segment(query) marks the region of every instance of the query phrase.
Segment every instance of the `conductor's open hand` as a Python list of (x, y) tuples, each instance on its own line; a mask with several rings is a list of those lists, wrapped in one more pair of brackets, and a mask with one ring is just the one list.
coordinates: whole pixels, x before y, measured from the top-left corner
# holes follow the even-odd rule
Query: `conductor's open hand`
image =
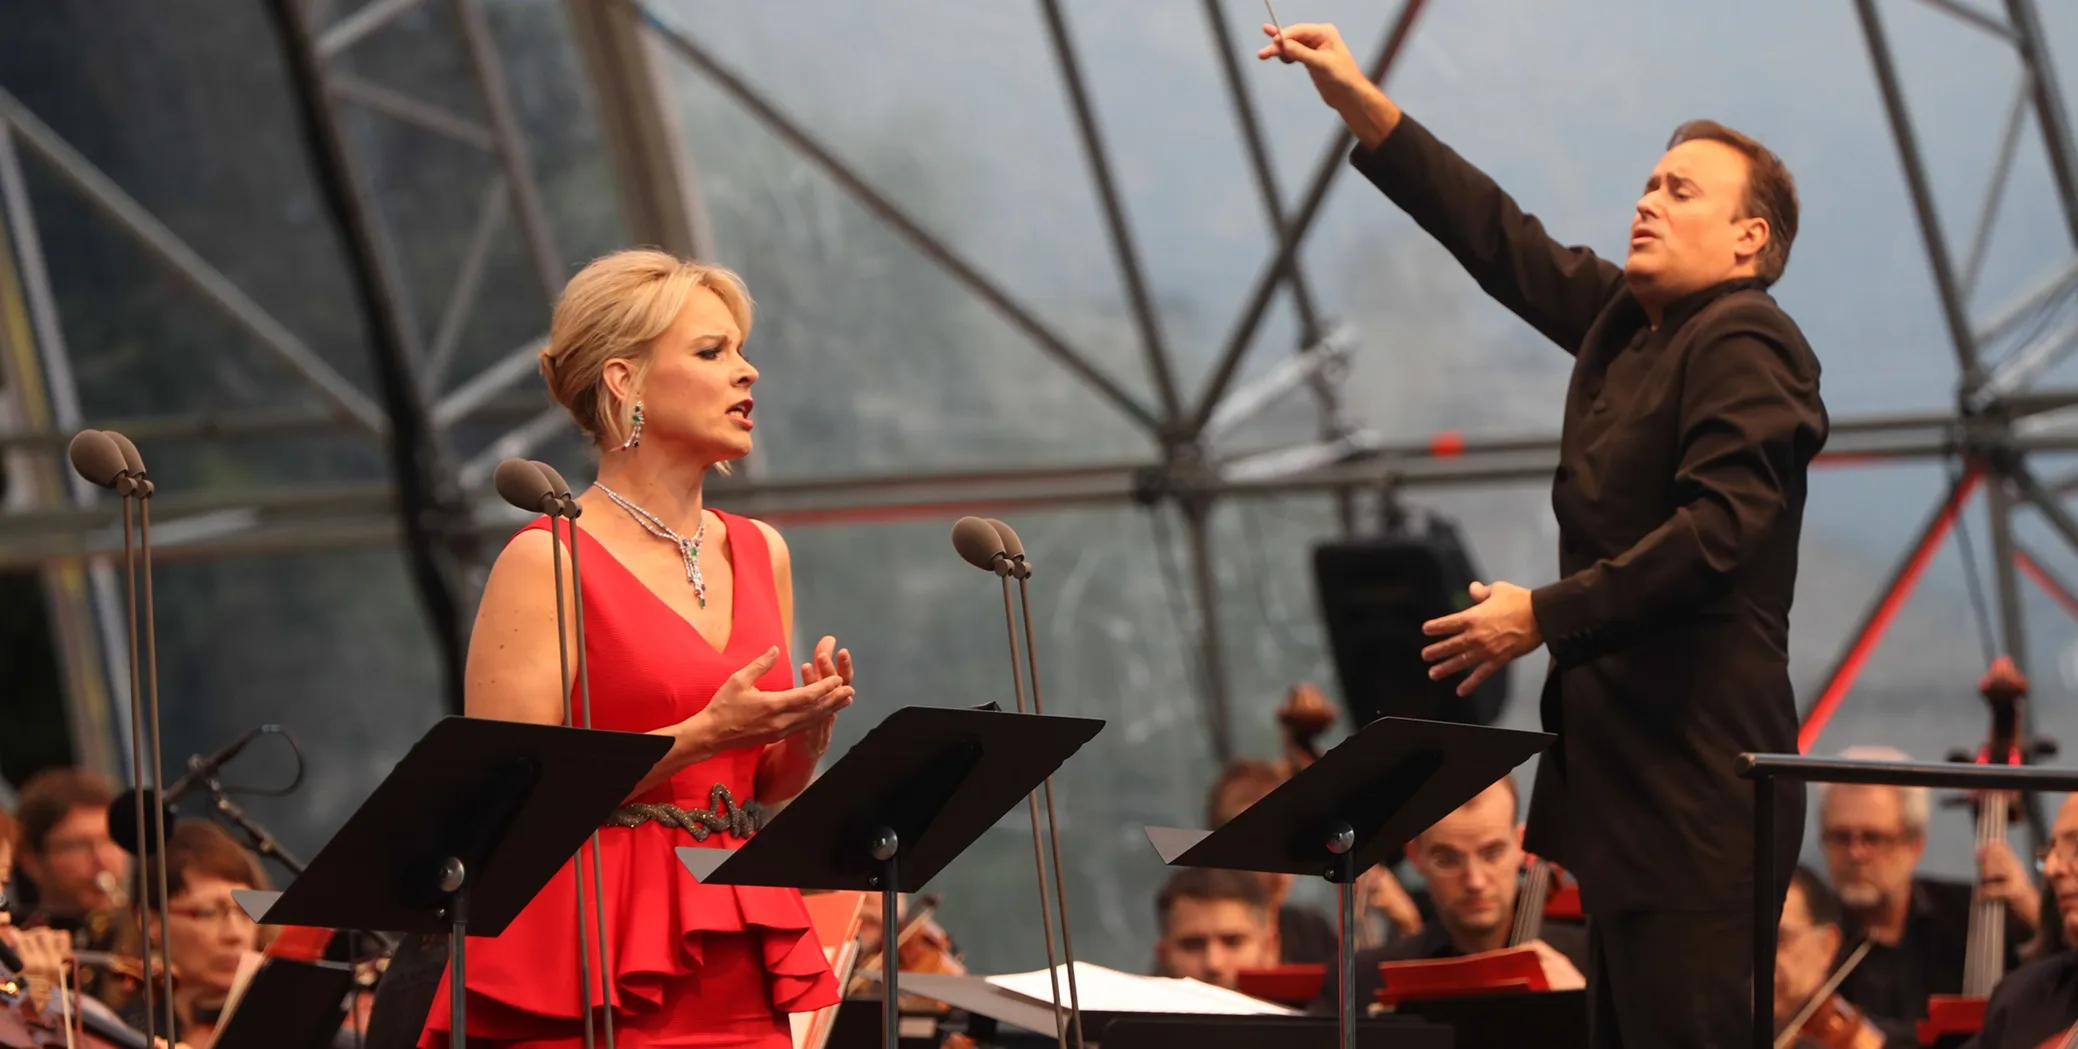
[[(712, 743), (722, 749), (774, 742), (830, 717), (852, 702), (854, 692), (844, 675), (836, 673), (805, 682), (802, 686), (778, 691), (761, 691), (755, 681), (776, 665), (781, 652), (775, 646), (729, 677), (695, 718), (706, 721)], [(850, 661), (847, 653), (842, 660), (847, 667)]]
[(1425, 635), (1445, 638), (1424, 648), (1422, 658), (1431, 663), (1430, 676), (1434, 681), (1471, 670), (1456, 692), (1467, 696), (1511, 661), (1540, 647), (1543, 639), (1533, 613), (1531, 591), (1503, 581), (1488, 585), (1475, 581), (1469, 589), (1475, 605), (1461, 612), (1429, 621), (1422, 626)]

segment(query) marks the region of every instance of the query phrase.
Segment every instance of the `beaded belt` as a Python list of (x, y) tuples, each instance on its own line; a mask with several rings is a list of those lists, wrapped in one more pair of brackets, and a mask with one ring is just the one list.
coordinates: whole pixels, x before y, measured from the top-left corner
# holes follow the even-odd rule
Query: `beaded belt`
[(705, 842), (713, 833), (731, 834), (739, 838), (748, 838), (758, 829), (757, 821), (750, 813), (739, 807), (728, 786), (717, 783), (710, 790), (710, 809), (689, 810), (668, 803), (633, 803), (617, 810), (608, 818), (609, 825), (633, 828), (653, 821), (683, 828), (696, 842)]

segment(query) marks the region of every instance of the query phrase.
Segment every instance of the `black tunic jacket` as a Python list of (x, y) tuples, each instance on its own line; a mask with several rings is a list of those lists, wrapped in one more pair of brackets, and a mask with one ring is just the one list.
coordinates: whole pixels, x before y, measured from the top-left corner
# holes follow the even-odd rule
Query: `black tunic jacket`
[[(1532, 607), (1552, 660), (1540, 703), (1544, 727), (1560, 737), (1539, 763), (1526, 846), (1575, 872), (1588, 910), (1742, 908), (1751, 897), (1752, 787), (1735, 775), (1734, 758), (1742, 751), (1795, 752), (1798, 723), (1787, 667), (1787, 639), (1808, 465), (1824, 444), (1830, 424), (1819, 393), (1820, 366), (1800, 332), (1757, 280), (1731, 280), (1670, 304), (1655, 331), (1614, 263), (1555, 241), (1488, 178), (1409, 117), (1375, 151), (1355, 150), (1353, 164), (1456, 257), (1486, 292), (1577, 358), (1566, 398), (1552, 501), (1560, 529), (1560, 581), (1534, 591)], [(1777, 818), (1784, 880), (1802, 839), (1803, 790), (1784, 786)]]

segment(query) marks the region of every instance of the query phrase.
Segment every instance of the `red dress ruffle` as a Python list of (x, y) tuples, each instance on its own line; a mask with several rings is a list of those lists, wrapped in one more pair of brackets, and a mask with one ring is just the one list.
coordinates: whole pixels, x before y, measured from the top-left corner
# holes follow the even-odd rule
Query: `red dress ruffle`
[[(598, 834), (611, 977), (607, 989), (620, 1049), (791, 1048), (788, 1013), (812, 1011), (838, 1002), (839, 991), (798, 890), (765, 887), (701, 885), (674, 854), (678, 846), (733, 847), (741, 840), (716, 833), (701, 843), (676, 826), (652, 822), (633, 828), (606, 826)], [(588, 536), (580, 534), (594, 727), (642, 732), (676, 723), (698, 710), (729, 675), (775, 644), (782, 656), (758, 686), (778, 690), (792, 686), (764, 535), (747, 519), (724, 514), (737, 584), (731, 638), (719, 651)], [(469, 1044), (534, 1049), (581, 1045), (584, 1011), (574, 865), (592, 885), (590, 846), (556, 875), (497, 939), (470, 938), (466, 963)], [(760, 748), (746, 748), (687, 767), (639, 800), (710, 809), (712, 787), (722, 784), (740, 804), (752, 799)], [(445, 976), (418, 1044), (424, 1049), (446, 1049), (450, 1009)], [(590, 946), (595, 1000), (600, 953), (588, 910), (584, 938)]]

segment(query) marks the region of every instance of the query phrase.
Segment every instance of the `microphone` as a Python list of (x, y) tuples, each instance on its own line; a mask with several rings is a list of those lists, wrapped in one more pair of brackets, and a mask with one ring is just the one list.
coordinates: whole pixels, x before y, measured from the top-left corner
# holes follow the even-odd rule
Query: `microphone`
[(959, 555), (970, 564), (985, 571), (1007, 576), (1009, 569), (1003, 564), (1008, 555), (1000, 532), (985, 519), (969, 516), (957, 520), (952, 531), (952, 542)]
[(69, 458), (76, 472), (84, 479), (100, 487), (120, 490), (119, 494), (126, 496), (131, 493), (126, 489), (119, 489), (119, 485), (129, 478), (128, 467), (119, 445), (105, 432), (97, 430), (83, 430), (74, 437), (68, 447)]
[(550, 485), (551, 491), (560, 501), (562, 516), (573, 520), (581, 515), (582, 508), (577, 502), (567, 481), (550, 465), (541, 461), (531, 461), (539, 469)]
[(123, 849), (134, 855), (157, 852), (160, 839), (144, 833), (135, 818), (136, 809), (149, 805), (151, 794), (159, 793), (159, 804), (166, 813), (185, 795), (215, 779), (222, 768), (262, 735), (282, 731), (277, 725), (264, 725), (248, 731), (208, 756), (191, 756), (188, 762), (189, 771), (162, 792), (143, 790), (129, 790), (109, 804), (108, 813), (110, 835)]
[(522, 510), (540, 513), (552, 513), (551, 500), (555, 499), (549, 481), (532, 462), (516, 458), (509, 458), (500, 462), (493, 475), (494, 487), (498, 495), (510, 504)]
[[(1011, 573), (1021, 581), (1029, 579), (1031, 573), (1026, 561), (1024, 548), (1017, 534), (1008, 524), (998, 519), (986, 519), (986, 521), (997, 533), (1006, 555), (1012, 563)], [(1028, 635), (1027, 647), (1030, 651), (1030, 639)]]
[[(1062, 921), (1062, 938), (1069, 976), (1068, 1019), (1072, 1021), (1078, 1049), (1084, 1044), (1071, 945), (1067, 941), (1067, 916), (1050, 775), (1045, 781), (1047, 836), (1052, 841), (1053, 903), (1049, 902), (1046, 850), (1041, 838), (1038, 794), (1027, 795), (1048, 969), (1052, 986), (1057, 1042), (1061, 1049), (1066, 1049), (1068, 1025), (1062, 1022), (1059, 972), (1055, 964), (1054, 928), (1052, 912), (1057, 904)], [(971, 565), (998, 576), (1003, 586), (1003, 604), (1016, 710), (1025, 714), (1024, 675), (1020, 672), (1015, 618), (1010, 595), (1010, 579), (1016, 575), (1021, 581), (1030, 575), (1022, 566), (1023, 547), (1014, 531), (1000, 522), (971, 516), (958, 519), (952, 530), (953, 545), (961, 557)], [(1029, 602), (1027, 597), (1027, 653), (1036, 658), (1030, 645)], [(1038, 713), (1035, 675), (1034, 714)]]
[[(549, 517), (557, 619), (560, 699), (564, 726), (591, 728), (591, 709), (584, 629), (583, 600), (575, 519), (582, 511), (560, 473), (544, 462), (511, 458), (501, 461), (493, 477), (499, 496), (521, 509), (541, 512)], [(591, 834), (592, 888), (588, 894), (582, 870), (583, 848), (579, 848), (573, 872), (580, 937), (580, 978), (586, 999), (584, 1044), (591, 1045), (593, 1012), (602, 1012), (607, 1049), (616, 1045), (611, 1010), (596, 1010), (596, 1004), (608, 1000), (606, 956), (608, 945), (603, 899), (597, 888), (603, 884), (597, 830)], [(571, 598), (576, 626), (577, 672), (576, 685), (581, 698), (581, 718), (574, 719), (571, 705), (570, 634), (565, 607), (564, 578), (562, 564), (566, 533), (570, 556)], [(593, 999), (592, 950), (585, 926), (588, 918), (594, 926), (589, 934), (597, 937), (600, 954), (598, 998)], [(568, 519), (567, 534), (559, 523)]]
[[(133, 845), (147, 824), (144, 786), (164, 783), (152, 580), (149, 502), (155, 490), (136, 444), (119, 432), (86, 430), (75, 435), (67, 451), (75, 469), (88, 482), (113, 489), (123, 500), (122, 512), (129, 679), (131, 764), (131, 824)], [(156, 1038), (159, 1017), (154, 1007), (154, 996), (163, 996), (165, 1029), (169, 1036), (176, 1030), (170, 945), (160, 942), (164, 979), (158, 988), (149, 977), (142, 982), (146, 1039)], [(161, 901), (170, 898), (164, 850), (154, 848), (138, 868), (139, 888), (147, 876), (156, 879)], [(165, 842), (166, 809), (162, 802), (152, 814), (153, 842)], [(137, 908), (139, 944), (151, 944), (146, 907)], [(150, 776), (146, 774), (144, 741), (148, 736), (151, 757)], [(142, 647), (138, 626), (142, 610)], [(140, 574), (144, 594), (138, 595)]]
[(136, 445), (128, 438), (116, 430), (102, 431), (117, 445), (125, 463), (126, 469), (139, 488), (143, 497), (148, 498), (153, 494), (154, 486), (146, 477), (147, 473)]
[(0, 979), (10, 976), (20, 975), (24, 967), (24, 962), (16, 951), (4, 941), (0, 941), (0, 970), (4, 970), (4, 974), (0, 974)]

